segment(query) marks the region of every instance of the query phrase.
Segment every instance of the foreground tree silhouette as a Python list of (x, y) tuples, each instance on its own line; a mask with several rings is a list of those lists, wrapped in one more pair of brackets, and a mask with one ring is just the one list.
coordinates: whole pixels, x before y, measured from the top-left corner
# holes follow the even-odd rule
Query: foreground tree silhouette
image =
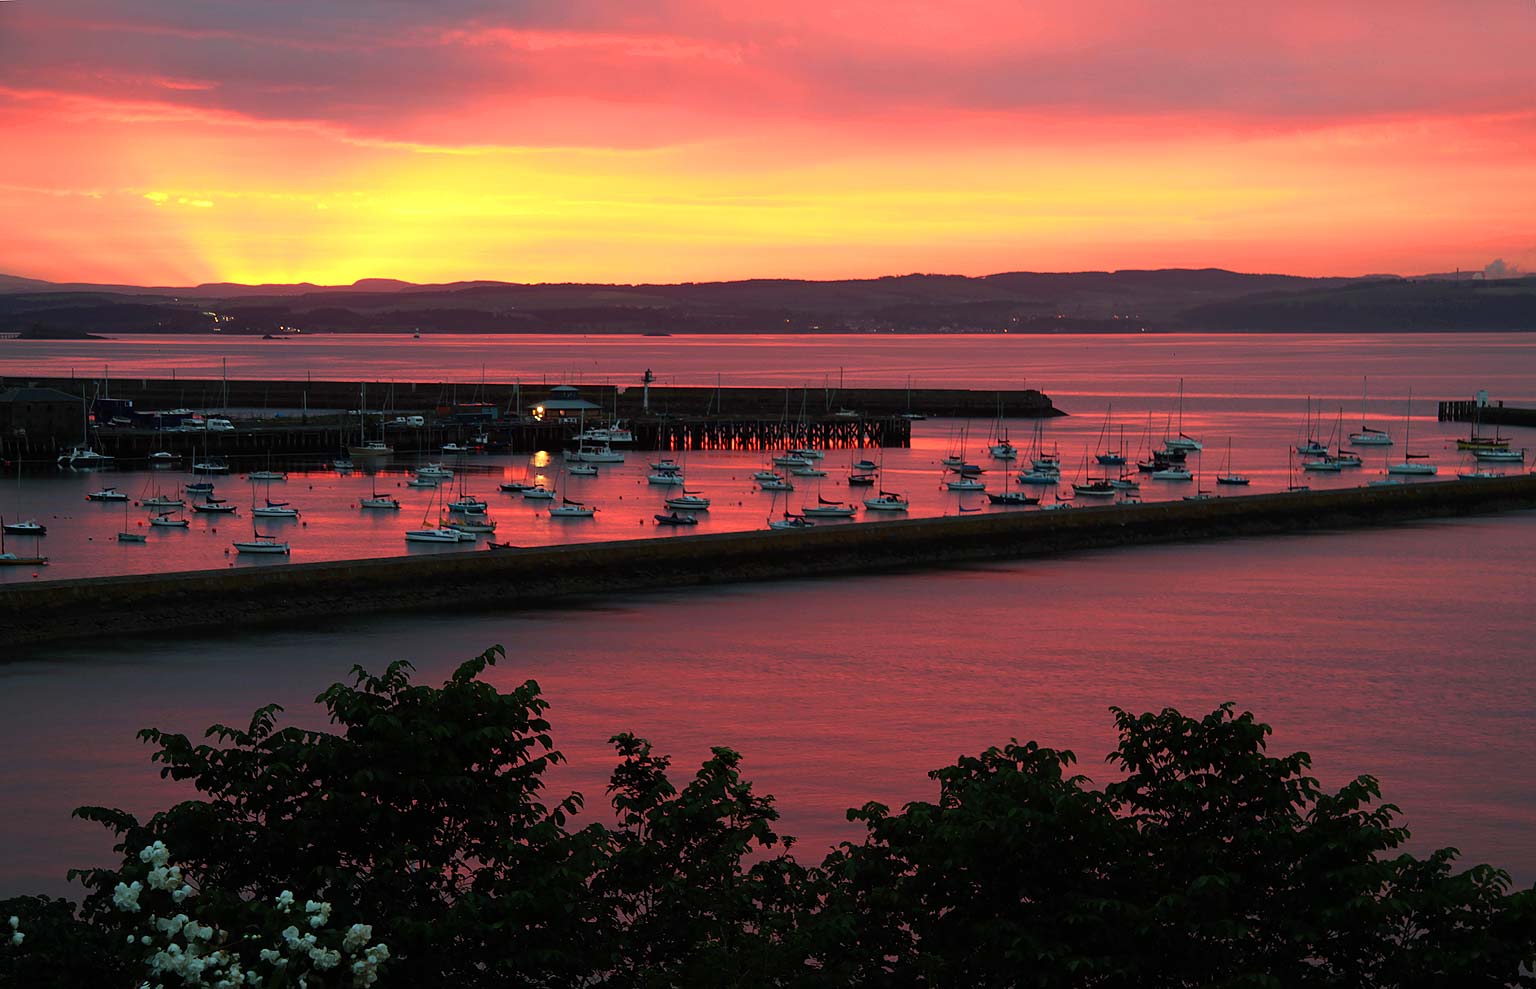
[(617, 825), (571, 825), (582, 796), (545, 797), (543, 774), (560, 760), (535, 682), (499, 694), (480, 674), (504, 655), (498, 647), (463, 665), (440, 688), (413, 684), (404, 662), (321, 694), (335, 732), (276, 728), (277, 708), (261, 708), (243, 731), (215, 725), (206, 745), (154, 729), (142, 733), (170, 778), (192, 782), (201, 794), (140, 822), (118, 810), (81, 808), (119, 834), (120, 867), (78, 873), (90, 893), (77, 915), (60, 902), (21, 897), (0, 904), (30, 934), (23, 944), (0, 947), (0, 983), (33, 986), (131, 983), (143, 969), (112, 891), (146, 874), (140, 852), (157, 839), (174, 850), (190, 885), (189, 912), (237, 938), (255, 923), (253, 911), (286, 890), (329, 902), (341, 917), (365, 919), (391, 951), (381, 984), (489, 986), (1327, 986), (1536, 985), (1520, 968), (1536, 959), (1536, 893), (1511, 891), (1509, 875), (1483, 865), (1454, 874), (1454, 849), (1419, 858), (1398, 853), (1407, 836), (1369, 776), (1328, 794), (1311, 776), (1307, 754), (1267, 755), (1268, 727), (1227, 705), (1198, 720), (1172, 710), (1138, 715), (1116, 709), (1115, 781), (1095, 789), (1070, 753), (1014, 741), (933, 772), (939, 797), (894, 811), (876, 803), (848, 812), (867, 832), (809, 868), (793, 860), (773, 803), (741, 777), (739, 754), (719, 747), (685, 786), (672, 783), (670, 761), (631, 733), (613, 737), (619, 760), (608, 789)]
[(1536, 903), (1530, 890), (1510, 895), (1510, 876), (1484, 865), (1453, 876), (1454, 849), (1442, 849), (1423, 860), (1393, 853), (1409, 835), (1392, 823), (1397, 807), (1379, 803), (1378, 781), (1363, 775), (1331, 795), (1320, 790), (1305, 752), (1274, 759), (1264, 753), (1268, 727), (1226, 705), (1198, 721), (1171, 710), (1138, 716), (1113, 708), (1121, 744), (1108, 757), (1126, 776), (1095, 792), (1081, 775), (1069, 775), (1073, 753), (1011, 743), (931, 774), (941, 785), (938, 802), (909, 804), (899, 815), (876, 803), (849, 813), (869, 828), (863, 843), (845, 845), (825, 862), (829, 901), (811, 924), (820, 930), (819, 958), (835, 982), (909, 985), (1152, 986), (1391, 986), (1536, 984), (1519, 970), (1536, 956)]

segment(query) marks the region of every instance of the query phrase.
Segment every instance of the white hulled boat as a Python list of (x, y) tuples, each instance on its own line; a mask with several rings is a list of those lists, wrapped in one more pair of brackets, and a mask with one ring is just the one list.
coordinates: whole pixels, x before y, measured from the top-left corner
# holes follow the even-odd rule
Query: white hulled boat
[(265, 535), (253, 530), (253, 539), (249, 541), (237, 541), (232, 544), (239, 554), (256, 554), (289, 555), (290, 551), (289, 542), (281, 541), (270, 535)]
[(865, 499), (863, 503), (866, 509), (870, 511), (893, 512), (904, 512), (908, 510), (909, 502), (899, 493), (889, 492), (881, 490), (876, 498)]

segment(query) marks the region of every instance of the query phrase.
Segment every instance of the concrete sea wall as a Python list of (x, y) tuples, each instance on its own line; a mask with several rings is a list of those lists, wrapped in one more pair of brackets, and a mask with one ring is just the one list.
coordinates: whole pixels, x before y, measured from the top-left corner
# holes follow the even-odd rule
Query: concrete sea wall
[(556, 602), (705, 584), (860, 573), (1034, 556), (1086, 549), (1384, 524), (1429, 518), (1536, 508), (1536, 476), (1521, 475), (1495, 480), (1443, 482), (1052, 511), (1022, 511), (953, 518), (907, 519), (868, 524), (822, 525), (808, 531), (754, 531), (398, 558), (41, 582), (0, 589), (0, 658), (24, 644), (74, 638), (294, 623), (321, 625), (340, 616), (421, 611), (512, 610), (544, 606)]

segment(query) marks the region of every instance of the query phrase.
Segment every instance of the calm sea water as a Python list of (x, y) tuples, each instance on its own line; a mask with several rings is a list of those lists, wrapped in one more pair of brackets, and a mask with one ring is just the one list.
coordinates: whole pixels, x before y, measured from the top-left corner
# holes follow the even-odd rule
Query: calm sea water
[[(1366, 454), (1362, 469), (1305, 477), (1314, 489), (1358, 485), (1381, 475), (1388, 458), (1402, 459), (1405, 416), (1411, 415), (1412, 449), (1429, 454), (1447, 479), (1471, 464), (1452, 442), (1467, 427), (1435, 422), (1435, 402), (1488, 389), (1495, 399), (1536, 405), (1536, 334), (1418, 335), (1414, 336), (1218, 335), (1156, 336), (556, 337), (316, 337), (277, 342), (235, 337), (130, 337), (111, 341), (0, 342), (0, 371), (10, 375), (110, 369), (114, 375), (218, 375), (226, 358), (231, 376), (479, 379), (482, 366), (492, 379), (622, 380), (622, 369), (653, 367), (665, 382), (755, 384), (900, 384), (913, 375), (920, 386), (1041, 387), (1071, 416), (1046, 423), (1045, 442), (1063, 453), (1064, 485), (1093, 472), (1083, 462), (1097, 448), (1122, 444), (1133, 454), (1174, 428), (1204, 438), (1207, 453), (1189, 464), (1200, 475), (1193, 484), (1142, 480), (1142, 499), (1180, 498), (1201, 486), (1220, 495), (1282, 490), (1302, 471), (1289, 455), (1312, 415), (1319, 438), (1356, 429), (1363, 418), (1392, 431), (1399, 445)], [(189, 514), (190, 529), (149, 529), (146, 509), (85, 501), (87, 493), (112, 484), (137, 501), (192, 480), (185, 472), (33, 470), (0, 482), (0, 515), (41, 520), (51, 531), (42, 541), (18, 540), (16, 548), (49, 556), (47, 569), (0, 568), (0, 582), (192, 569), (282, 565), (284, 558), (231, 556), (231, 541), (251, 536), (251, 503), (271, 497), (299, 509), (300, 521), (262, 520), (260, 530), (289, 540), (294, 562), (473, 550), (403, 542), (403, 531), (438, 517), (435, 492), (404, 487), (410, 463), (402, 461), (383, 474), (339, 476), (316, 463), (292, 465), (289, 481), (254, 487), (237, 475), (217, 480), (219, 495), (242, 507), (238, 518)], [(652, 536), (668, 490), (646, 484), (650, 455), (637, 453), (593, 479), (563, 475), (559, 450), (533, 457), (458, 459), (466, 492), (487, 498), (499, 541), (525, 545)], [(714, 451), (689, 455), (687, 482), (714, 502), (693, 533), (762, 528), (769, 516), (824, 498), (858, 502), (870, 492), (846, 487), (849, 453), (829, 455), (826, 479), (798, 478), (796, 493), (776, 498), (755, 488), (750, 475), (765, 465), (757, 454)], [(941, 458), (958, 450), (991, 467), (988, 489), (1001, 490), (1006, 472), (985, 457), (995, 423), (932, 420), (917, 425), (911, 449), (865, 452), (883, 464), (884, 487), (908, 496), (914, 517), (997, 510), (981, 494), (955, 495), (941, 485)], [(497, 492), (496, 481), (534, 477), (600, 509), (595, 520), (551, 520), (540, 504)], [(399, 514), (359, 510), (356, 504), (377, 488), (401, 500)], [(1212, 477), (1229, 467), (1254, 481), (1247, 489), (1217, 487)], [(1006, 428), (1021, 448), (1029, 442), (1032, 423), (1013, 421)], [(145, 544), (115, 542), (123, 528), (149, 533)], [(1516, 430), (1517, 445), (1536, 444), (1529, 430)], [(458, 492), (458, 481), (445, 487), (444, 502)]]
[[(0, 666), (0, 893), (64, 890), (63, 869), (108, 861), (108, 840), (67, 815), (79, 803), (109, 803), (145, 813), (180, 796), (160, 780), (132, 733), (149, 725), (194, 732), (277, 700), (297, 723), (321, 726), (311, 698), (350, 667), (408, 657), (432, 680), (493, 642), (509, 648), (496, 682), (538, 678), (553, 701), (557, 740), (572, 760), (555, 783), (582, 790), (597, 807), (610, 762), (604, 739), (626, 728), (649, 736), (687, 772), (717, 743), (738, 747), (760, 789), (776, 794), (806, 856), (852, 836), (841, 811), (870, 798), (895, 803), (933, 796), (924, 771), (1013, 736), (1074, 749), (1095, 778), (1113, 741), (1107, 705), (1203, 712), (1229, 699), (1276, 725), (1276, 748), (1310, 750), (1325, 782), (1373, 772), (1406, 812), (1418, 848), (1449, 844), (1536, 881), (1536, 670), (1530, 664), (1536, 515), (1521, 514), (1364, 531), (1096, 552), (994, 567), (624, 596), (595, 607), (526, 615), (455, 614), (345, 619), (302, 631), (101, 643), (31, 652)], [(398, 380), (495, 377), (624, 378), (638, 367), (693, 383), (805, 383), (843, 368), (845, 383), (1016, 386), (1026, 377), (1075, 415), (1049, 425), (1070, 463), (1097, 442), (1110, 400), (1134, 445), (1150, 411), (1159, 437), (1183, 376), (1185, 429), (1208, 443), (1207, 470), (1219, 467), (1231, 435), (1234, 465), (1271, 490), (1286, 481), (1285, 448), (1301, 434), (1306, 396), (1324, 397), (1326, 427), (1358, 425), (1360, 375), (1370, 373), (1370, 421), (1400, 434), (1408, 388), (1414, 391), (1413, 445), (1452, 467), (1455, 426), (1432, 424), (1433, 399), (1469, 397), (1479, 386), (1510, 402), (1536, 402), (1536, 349), (1529, 334), (1452, 337), (817, 338), (796, 341), (725, 338), (460, 339), (375, 346), (376, 366), (358, 340), (108, 342), (90, 360), (126, 368), (132, 347), (156, 347), (164, 363), (136, 365), (135, 374), (163, 374), (168, 356), (207, 374), (223, 347), (252, 355), (239, 373), (274, 373), (275, 362), (312, 362), (315, 376), (365, 373)], [(145, 548), (107, 543), (123, 512), (80, 500), (115, 473), (53, 474), (0, 482), (0, 505), (31, 497), (59, 507), (61, 529), (41, 542), (59, 558), (57, 577), (141, 565)], [(404, 551), (396, 530), (420, 518), (420, 500), (373, 532), (350, 506), (373, 480), (310, 474), (272, 487), (305, 511), (307, 526), (291, 526), (297, 560), (333, 541), (366, 554)], [(931, 515), (954, 510), (953, 496), (939, 492), (937, 464), (965, 424), (929, 421), (911, 451), (886, 451), (886, 468)], [(690, 482), (718, 499), (712, 525), (761, 524), (765, 499), (743, 483), (756, 458), (691, 457)], [(653, 533), (638, 523), (659, 499), (628, 466), (595, 481), (604, 513), (576, 539)], [(190, 531), (186, 558), (167, 541), (147, 548), (161, 562), (222, 565), (226, 535)], [(5, 374), (48, 373), (74, 355), (6, 341), (0, 348)], [(537, 540), (538, 518), (493, 501), (492, 512), (524, 540)], [(480, 488), (525, 466), (505, 461), (474, 477)], [(225, 495), (249, 500), (250, 490), (229, 479)], [(117, 476), (137, 495), (145, 474)]]
[(1220, 409), (1255, 401), (1286, 400), (1299, 408), (1307, 395), (1358, 414), (1362, 376), (1370, 376), (1370, 394), (1383, 403), (1372, 414), (1389, 418), (1402, 415), (1401, 401), (1411, 388), (1423, 400), (1469, 398), (1480, 387), (1509, 402), (1536, 400), (1536, 333), (1391, 334), (1287, 334), (965, 335), (711, 335), (705, 336), (431, 335), (417, 341), (402, 335), (326, 335), (269, 341), (249, 337), (125, 335), (102, 341), (0, 341), (0, 374), (137, 377), (323, 379), (423, 382), (507, 381), (636, 385), (648, 368), (663, 385), (879, 386), (1041, 388), (1071, 411), (1095, 411), (1111, 396), (1129, 411), (1150, 403), (1161, 415), (1182, 377), (1191, 407)]
[(593, 608), (528, 615), (451, 614), (332, 622), (303, 630), (96, 644), (47, 650), (0, 668), (0, 893), (61, 889), (64, 868), (107, 861), (108, 841), (94, 828), (67, 819), (76, 804), (108, 803), (147, 813), (181, 795), (160, 779), (133, 732), (150, 725), (196, 733), (216, 721), (243, 721), (261, 702), (282, 702), (294, 723), (323, 727), (313, 697), (357, 661), (373, 667), (407, 657), (432, 681), (492, 643), (505, 644), (510, 656), (490, 677), (506, 687), (536, 677), (552, 701), (557, 742), (572, 760), (555, 783), (583, 791), (597, 808), (612, 761), (604, 740), (623, 729), (648, 735), (688, 773), (719, 743), (737, 747), (761, 791), (775, 794), (806, 856), (854, 834), (841, 812), (870, 798), (899, 803), (934, 796), (924, 771), (1015, 736), (1073, 749), (1094, 778), (1109, 776), (1100, 759), (1113, 743), (1107, 705), (1202, 712), (1230, 699), (1276, 726), (1275, 748), (1310, 750), (1326, 783), (1372, 772), (1406, 812), (1418, 848), (1449, 844), (1536, 881), (1536, 673), (1530, 660), (1536, 516), (1526, 514), (1330, 534), (1095, 552), (1005, 566), (621, 596)]

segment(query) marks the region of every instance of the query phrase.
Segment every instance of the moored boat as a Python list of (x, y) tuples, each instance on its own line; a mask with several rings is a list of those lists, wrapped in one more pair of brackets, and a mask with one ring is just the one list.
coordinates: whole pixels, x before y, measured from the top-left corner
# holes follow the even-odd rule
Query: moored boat
[(466, 533), (461, 533), (453, 529), (444, 527), (407, 530), (405, 534), (405, 541), (410, 542), (435, 543), (456, 543), (464, 541), (474, 541), (474, 537)]
[(592, 518), (598, 509), (563, 497), (561, 504), (550, 508), (548, 513), (551, 518)]
[(87, 500), (98, 502), (125, 502), (129, 500), (127, 495), (119, 491), (114, 487), (108, 486), (86, 495)]
[(98, 452), (88, 446), (75, 446), (68, 453), (61, 455), (56, 462), (61, 466), (79, 469), (101, 467), (113, 463), (115, 459), (113, 456)]
[(804, 517), (813, 518), (852, 518), (856, 513), (855, 506), (837, 501), (831, 501), (821, 498), (818, 493), (818, 505), (803, 507), (801, 513)]
[(248, 541), (235, 541), (233, 545), (237, 552), (241, 554), (289, 555), (290, 551), (289, 543), (272, 536), (259, 533), (253, 529), (253, 538)]
[(881, 490), (877, 497), (863, 500), (865, 508), (870, 511), (895, 512), (906, 512), (910, 506), (908, 502), (900, 493), (889, 492)]
[(711, 504), (709, 499), (685, 490), (683, 494), (665, 499), (664, 506), (670, 509), (679, 509), (689, 511), (707, 511)]
[(1072, 487), (1075, 494), (1091, 497), (1114, 497), (1118, 489), (1106, 478), (1089, 479), (1086, 483), (1073, 483)]

